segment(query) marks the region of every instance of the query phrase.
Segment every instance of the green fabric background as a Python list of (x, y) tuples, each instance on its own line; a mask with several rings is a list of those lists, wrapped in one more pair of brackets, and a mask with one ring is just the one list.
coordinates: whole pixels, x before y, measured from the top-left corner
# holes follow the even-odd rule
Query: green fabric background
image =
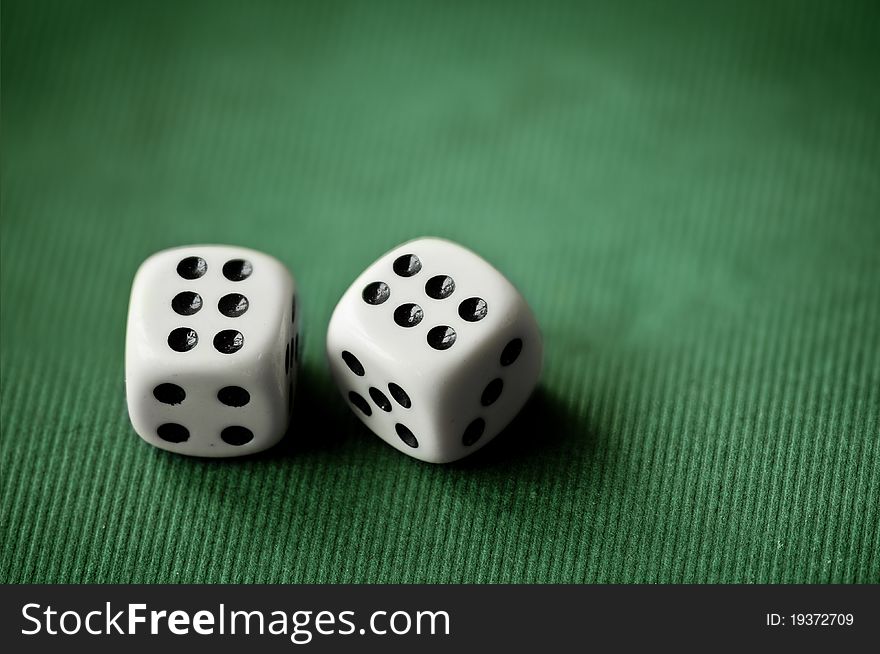
[[(878, 582), (880, 571), (880, 18), (876, 3), (726, 2), (147, 3), (5, 1), (2, 16), (2, 490), (0, 580), (11, 582)], [(537, 314), (546, 339), (546, 366), (540, 390), (512, 427), (477, 455), (460, 463), (436, 467), (400, 455), (360, 426), (330, 383), (321, 345), (333, 305), (361, 269), (398, 242), (429, 233), (456, 239), (491, 260), (519, 286)], [(237, 243), (269, 252), (288, 264), (303, 288), (306, 346), (294, 428), (280, 447), (246, 460), (198, 461), (150, 448), (129, 428), (123, 394), (124, 323), (132, 274), (145, 256), (164, 247), (201, 242)]]

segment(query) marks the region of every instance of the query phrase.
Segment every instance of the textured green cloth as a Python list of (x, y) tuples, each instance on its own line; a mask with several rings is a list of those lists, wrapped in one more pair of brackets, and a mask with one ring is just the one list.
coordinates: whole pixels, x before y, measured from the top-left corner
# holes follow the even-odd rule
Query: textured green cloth
[[(353, 3), (7, 2), (2, 7), (2, 489), (0, 581), (23, 582), (877, 582), (880, 578), (880, 17), (875, 3), (799, 2)], [(546, 366), (540, 390), (512, 427), (471, 459), (442, 467), (414, 461), (380, 442), (355, 419), (330, 382), (322, 349), (332, 307), (360, 270), (400, 241), (423, 235), (447, 236), (476, 250), (506, 273), (531, 303), (546, 336)], [(124, 328), (131, 277), (144, 257), (167, 246), (208, 242), (238, 244), (273, 253), (290, 267), (303, 289), (306, 347), (294, 427), (281, 446), (246, 460), (200, 461), (151, 448), (132, 433), (122, 393)]]

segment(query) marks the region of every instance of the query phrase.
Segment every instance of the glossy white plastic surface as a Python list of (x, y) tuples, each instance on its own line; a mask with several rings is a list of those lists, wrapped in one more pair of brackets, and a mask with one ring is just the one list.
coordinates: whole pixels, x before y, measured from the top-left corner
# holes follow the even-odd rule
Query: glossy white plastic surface
[[(253, 453), (274, 445), (286, 433), (295, 386), (298, 321), (294, 280), (284, 265), (272, 257), (250, 249), (218, 245), (193, 245), (161, 251), (148, 258), (139, 268), (133, 282), (127, 324), (125, 365), (127, 404), (132, 425), (141, 438), (154, 446), (183, 454), (207, 457), (231, 457)], [(171, 307), (174, 296), (187, 291), (199, 294), (203, 306), (191, 315), (180, 315)], [(223, 315), (217, 306), (221, 298), (232, 293), (245, 296), (249, 308), (236, 318)], [(171, 331), (181, 328), (191, 329), (198, 335), (196, 345), (187, 351), (174, 351), (168, 341)], [(238, 331), (244, 339), (240, 349), (232, 353), (221, 353), (214, 344), (215, 335), (224, 330)], [(188, 280), (177, 273), (178, 263), (189, 257), (200, 257), (208, 266), (203, 276)], [(223, 275), (224, 263), (244, 259), (252, 265), (252, 273), (241, 281), (231, 281)], [(225, 387), (244, 388), (250, 399), (244, 406), (230, 406), (219, 401), (218, 392)], [(182, 402), (172, 404), (158, 401), (153, 392), (161, 384), (174, 384), (186, 392)], [(220, 435), (228, 428), (242, 427), (252, 432), (252, 439), (242, 444), (229, 443)], [(160, 438), (160, 425), (181, 425), (189, 434), (181, 443)]]
[[(327, 336), (327, 353), (333, 378), (352, 410), (371, 430), (393, 447), (415, 458), (436, 463), (455, 461), (481, 448), (494, 438), (518, 413), (537, 384), (543, 360), (543, 344), (535, 318), (521, 294), (498, 270), (473, 252), (451, 241), (435, 238), (422, 238), (400, 245), (379, 258), (359, 276), (341, 298), (331, 318)], [(459, 305), (468, 298), (482, 298), (487, 304), (486, 316), (477, 322), (466, 321), (459, 314)], [(444, 300), (429, 297), (425, 286), (432, 277), (451, 276), (456, 288)], [(457, 334), (451, 347), (441, 350), (431, 347), (427, 341), (431, 328), (448, 325)], [(398, 326), (392, 315), (403, 304), (415, 304), (423, 310), (420, 323), (409, 327)], [(417, 256), (422, 268), (411, 276), (402, 276), (394, 271), (394, 261), (408, 253)], [(375, 282), (384, 282), (390, 291), (387, 299), (379, 304), (370, 304), (363, 299), (364, 288)], [(503, 366), (500, 360), (503, 349), (514, 339), (522, 340), (522, 351), (513, 363)], [(487, 407), (480, 402), (487, 385), (498, 378), (503, 386), (499, 397)], [(469, 425), (481, 419), (486, 427), (474, 442), (466, 444), (464, 435)], [(399, 385), (412, 401), (409, 409), (395, 400), (388, 387), (391, 383)], [(350, 352), (364, 367), (364, 376), (356, 375), (342, 358), (342, 351)], [(366, 400), (369, 416), (350, 400), (352, 392)], [(418, 446), (412, 447), (399, 433), (400, 424), (415, 437)], [(380, 392), (389, 402), (375, 401), (370, 389)], [(390, 405), (391, 411), (384, 410), (381, 404)]]

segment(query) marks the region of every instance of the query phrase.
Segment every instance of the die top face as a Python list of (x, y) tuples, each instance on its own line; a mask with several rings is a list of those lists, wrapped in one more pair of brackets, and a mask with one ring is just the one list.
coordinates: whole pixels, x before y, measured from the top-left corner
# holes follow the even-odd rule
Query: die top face
[(293, 309), (294, 284), (289, 272), (279, 261), (265, 254), (245, 248), (216, 245), (196, 245), (165, 250), (151, 256), (142, 264), (135, 276), (130, 300), (126, 344), (126, 367), (154, 365), (173, 369), (178, 375), (210, 375), (211, 370), (250, 369), (259, 366), (262, 357), (283, 347), (287, 332), (282, 328)]
[[(372, 356), (378, 356), (386, 366), (405, 365), (409, 375), (429, 380), (442, 378), (446, 372), (477, 356), (493, 344), (493, 335), (512, 323), (525, 304), (519, 292), (497, 269), (473, 252), (455, 243), (440, 238), (422, 238), (402, 244), (379, 258), (360, 275), (343, 296), (331, 321), (331, 332), (342, 329), (346, 335), (330, 334), (335, 343), (350, 339), (366, 347)], [(341, 355), (330, 351), (330, 357)]]

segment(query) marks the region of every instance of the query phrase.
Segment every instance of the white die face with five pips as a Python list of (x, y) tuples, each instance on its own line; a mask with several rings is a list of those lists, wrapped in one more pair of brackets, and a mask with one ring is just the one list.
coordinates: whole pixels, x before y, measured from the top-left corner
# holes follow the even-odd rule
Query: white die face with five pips
[(334, 380), (358, 417), (383, 440), (406, 454), (428, 462), (441, 463), (462, 458), (484, 446), (510, 422), (525, 403), (537, 383), (543, 359), (542, 339), (534, 316), (520, 293), (500, 272), (470, 250), (452, 242), (435, 238), (423, 238), (400, 245), (369, 266), (343, 295), (332, 316), (327, 334), (327, 353)]
[(126, 392), (130, 418), (136, 432), (149, 444), (179, 453), (207, 457), (233, 457), (260, 451), (273, 445), (286, 433), (296, 378), (299, 344), (295, 284), (285, 266), (272, 257), (253, 250), (231, 246), (199, 245), (164, 250), (150, 257), (140, 267), (133, 282), (126, 337)]

